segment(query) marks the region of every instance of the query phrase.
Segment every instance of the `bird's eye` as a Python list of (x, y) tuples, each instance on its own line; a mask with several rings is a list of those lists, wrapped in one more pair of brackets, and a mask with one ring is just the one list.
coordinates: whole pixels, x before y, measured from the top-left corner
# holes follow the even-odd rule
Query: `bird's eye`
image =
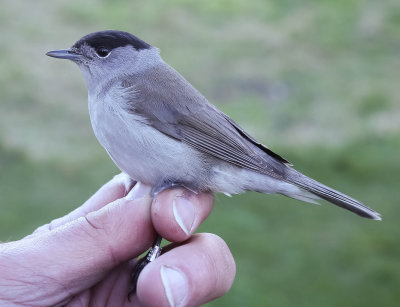
[(110, 50), (104, 47), (100, 47), (96, 49), (96, 53), (98, 56), (103, 58), (108, 56), (110, 54)]

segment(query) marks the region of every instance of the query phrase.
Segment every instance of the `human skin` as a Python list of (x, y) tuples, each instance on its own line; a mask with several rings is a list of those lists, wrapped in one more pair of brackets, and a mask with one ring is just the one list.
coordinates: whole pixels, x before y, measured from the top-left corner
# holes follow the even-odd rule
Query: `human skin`
[[(195, 193), (179, 188), (162, 191), (154, 198), (149, 197), (151, 187), (138, 183), (133, 187), (126, 175), (121, 174), (115, 177), (98, 190), (87, 202), (67, 215), (38, 228), (34, 233), (18, 241), (0, 244), (0, 306), (7, 306), (198, 306), (225, 294), (231, 287), (235, 274), (235, 264), (229, 249), (223, 240), (216, 235), (204, 233), (193, 235), (198, 226), (207, 218), (213, 207), (213, 195), (208, 193)], [(165, 253), (145, 267), (138, 280), (136, 293), (128, 302), (127, 295), (129, 288), (130, 274), (138, 257), (152, 245), (156, 232), (173, 243), (164, 249)]]

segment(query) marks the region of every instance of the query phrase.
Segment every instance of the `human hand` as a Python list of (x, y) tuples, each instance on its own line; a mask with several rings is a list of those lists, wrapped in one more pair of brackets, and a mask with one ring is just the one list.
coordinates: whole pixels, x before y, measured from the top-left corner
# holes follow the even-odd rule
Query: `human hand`
[[(190, 306), (197, 306), (223, 295), (231, 288), (235, 273), (235, 264), (229, 249), (222, 239), (214, 235), (205, 233), (192, 235), (201, 222), (205, 220), (211, 211), (213, 203), (213, 195), (204, 193), (197, 194), (181, 189), (164, 190), (153, 199), (148, 196), (151, 188), (139, 183), (126, 195), (130, 188), (126, 176), (121, 174), (106, 184), (84, 204), (67, 215), (39, 228), (32, 234), (18, 241), (0, 244), (0, 306)], [(136, 257), (150, 247), (155, 237), (155, 230), (169, 241), (176, 242), (165, 248), (166, 252), (145, 267), (138, 280), (137, 291), (130, 303), (127, 299), (130, 275), (135, 263), (129, 260)]]

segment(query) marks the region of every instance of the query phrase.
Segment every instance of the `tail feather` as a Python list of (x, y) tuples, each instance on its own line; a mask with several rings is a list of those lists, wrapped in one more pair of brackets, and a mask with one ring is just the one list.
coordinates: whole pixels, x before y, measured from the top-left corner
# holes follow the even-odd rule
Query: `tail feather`
[(300, 173), (291, 168), (289, 173), (288, 171), (286, 180), (302, 189), (315, 195), (338, 206), (348, 210), (357, 214), (362, 217), (363, 217), (375, 220), (381, 220), (380, 214), (370, 208), (362, 203), (342, 193), (320, 183)]

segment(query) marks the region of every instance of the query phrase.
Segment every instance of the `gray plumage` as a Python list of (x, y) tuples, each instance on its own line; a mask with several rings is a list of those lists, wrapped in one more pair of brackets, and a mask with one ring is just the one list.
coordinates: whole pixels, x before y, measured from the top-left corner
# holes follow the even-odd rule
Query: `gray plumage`
[(103, 31), (90, 34), (79, 40), (71, 49), (48, 52), (49, 56), (71, 59), (81, 68), (88, 87), (89, 112), (94, 132), (99, 141), (119, 168), (133, 179), (157, 187), (175, 183), (200, 191), (211, 191), (233, 194), (251, 190), (263, 193), (278, 193), (308, 202), (314, 202), (321, 198), (364, 217), (380, 220), (379, 214), (358, 201), (326, 186), (298, 172), (283, 158), (255, 140), (230, 118), (214, 106), (177, 72), (162, 60), (157, 49), (128, 33), (119, 31)]

